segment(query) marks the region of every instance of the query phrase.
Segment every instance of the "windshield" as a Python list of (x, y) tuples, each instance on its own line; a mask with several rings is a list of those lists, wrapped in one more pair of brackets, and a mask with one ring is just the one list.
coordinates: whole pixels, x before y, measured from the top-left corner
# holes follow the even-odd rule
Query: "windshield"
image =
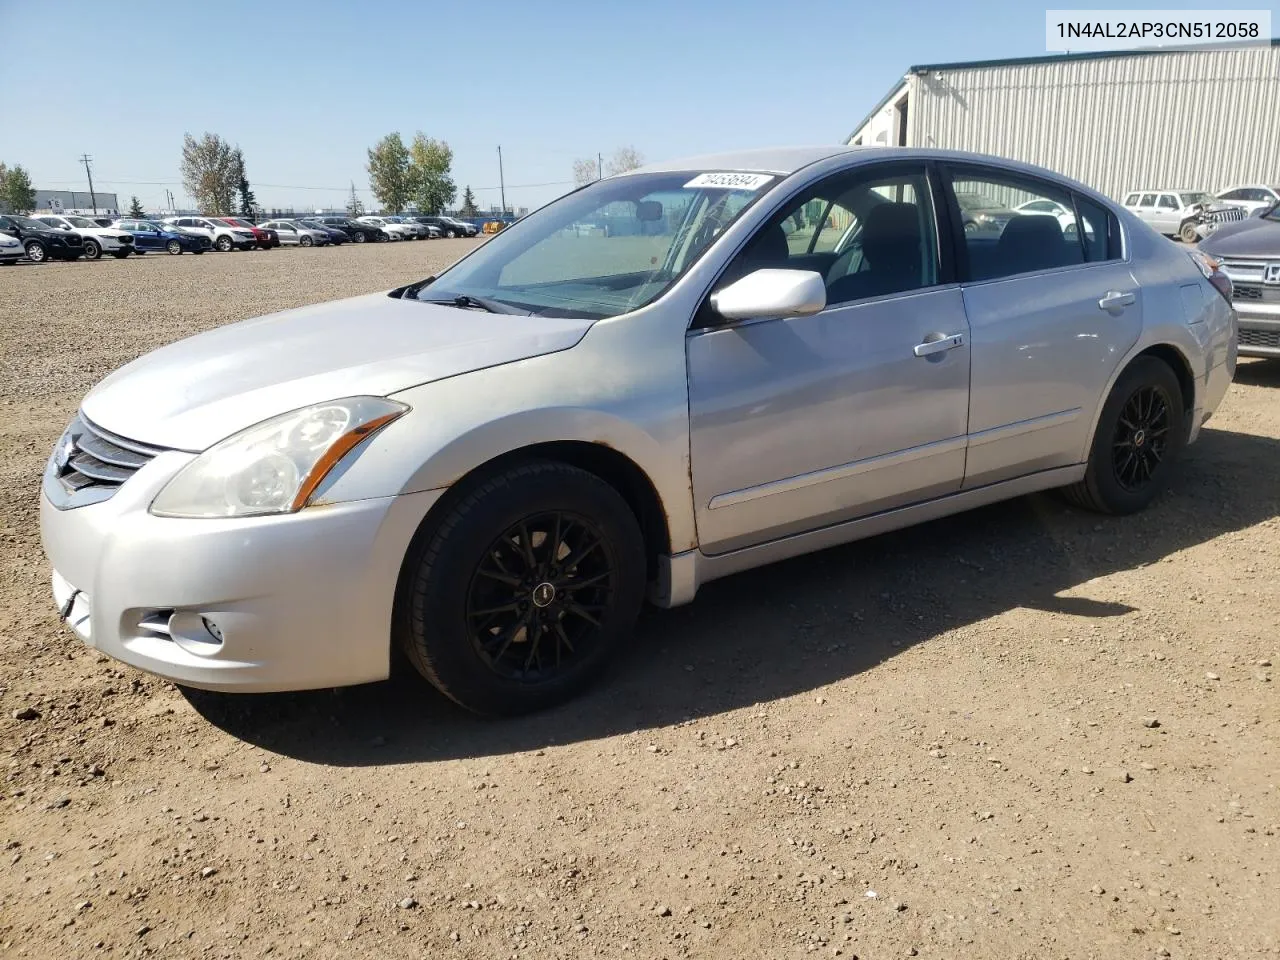
[(71, 223), (74, 227), (81, 228), (97, 228), (98, 224), (88, 218), (72, 216), (63, 218)]
[(420, 299), (449, 301), (457, 297), (483, 297), (533, 314), (601, 318), (628, 313), (654, 300), (694, 264), (717, 237), (779, 179), (769, 174), (683, 172), (635, 174), (597, 181), (545, 207), (498, 234), (415, 295)]
[(248, 229), (252, 229), (252, 225), (245, 221), (237, 218), (225, 218), (224, 222), (237, 227)]
[(49, 230), (49, 225), (30, 218), (15, 215), (8, 218), (16, 224), (24, 229), (33, 230)]
[(1215, 202), (1214, 198), (1205, 192), (1188, 192), (1179, 194), (1179, 200), (1184, 207), (1202, 203), (1207, 204), (1211, 204)]

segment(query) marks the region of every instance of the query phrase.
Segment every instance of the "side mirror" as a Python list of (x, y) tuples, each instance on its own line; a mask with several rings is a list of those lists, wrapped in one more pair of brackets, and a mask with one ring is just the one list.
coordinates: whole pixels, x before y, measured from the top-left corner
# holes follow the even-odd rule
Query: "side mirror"
[(767, 317), (797, 317), (814, 315), (826, 307), (826, 286), (822, 275), (813, 271), (765, 268), (757, 270), (712, 294), (710, 301), (712, 308), (721, 316), (729, 320), (743, 320)]

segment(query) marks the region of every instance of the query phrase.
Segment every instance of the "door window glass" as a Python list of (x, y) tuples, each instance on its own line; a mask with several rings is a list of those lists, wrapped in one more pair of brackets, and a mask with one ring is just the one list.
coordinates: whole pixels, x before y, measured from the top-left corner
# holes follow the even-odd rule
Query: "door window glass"
[(826, 280), (828, 306), (866, 298), (913, 290), (937, 284), (939, 272), (935, 222), (928, 181), (923, 167), (895, 165), (858, 169), (829, 178), (803, 192), (779, 215), (772, 217), (735, 259), (722, 278), (720, 287), (761, 268), (785, 268), (819, 272)]
[[(1084, 252), (1078, 238), (1073, 203), (1069, 191), (1050, 183), (1013, 173), (956, 166), (948, 171), (959, 211), (969, 263), (969, 279), (986, 280), (1030, 272), (1059, 268), (1085, 262)], [(1062, 213), (1042, 212), (1026, 207), (1036, 201), (1049, 201), (1051, 211), (1061, 207)]]
[(1138, 206), (1143, 207), (1151, 207), (1155, 205), (1155, 201), (1154, 194), (1143, 194)]
[[(1075, 195), (1075, 208), (1083, 225), (1083, 237), (1078, 238), (1082, 244), (1086, 261), (1091, 263), (1119, 259), (1123, 256), (1118, 220), (1110, 212), (1100, 205), (1082, 196)], [(1073, 234), (1075, 230), (1074, 222), (1068, 233)]]
[(1162, 209), (1173, 210), (1178, 210), (1178, 205), (1173, 195), (1165, 194), (1160, 197), (1158, 206)]

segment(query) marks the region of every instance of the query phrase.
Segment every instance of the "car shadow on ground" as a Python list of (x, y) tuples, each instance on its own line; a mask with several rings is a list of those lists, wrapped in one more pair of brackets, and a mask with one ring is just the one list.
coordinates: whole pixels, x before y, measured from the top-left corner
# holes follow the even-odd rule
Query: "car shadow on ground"
[(1026, 497), (748, 572), (705, 586), (692, 606), (644, 613), (633, 643), (589, 693), (559, 708), (514, 720), (483, 720), (463, 713), (412, 674), (361, 687), (293, 694), (231, 695), (182, 691), (207, 720), (241, 739), (301, 760), (345, 766), (378, 765), (504, 754), (652, 728), (802, 693), (873, 668), (899, 652), (945, 632), (1020, 607), (1098, 618), (1120, 616), (1133, 608), (1080, 596), (1060, 596), (1100, 576), (1137, 568), (1280, 514), (1280, 440), (1208, 429), (1185, 455), (1170, 489), (1148, 510), (1132, 517), (1103, 517), (1073, 509), (1051, 494)]
[(1250, 361), (1242, 361), (1237, 368), (1234, 381), (1245, 385), (1267, 387), (1280, 387), (1280, 359), (1254, 359)]

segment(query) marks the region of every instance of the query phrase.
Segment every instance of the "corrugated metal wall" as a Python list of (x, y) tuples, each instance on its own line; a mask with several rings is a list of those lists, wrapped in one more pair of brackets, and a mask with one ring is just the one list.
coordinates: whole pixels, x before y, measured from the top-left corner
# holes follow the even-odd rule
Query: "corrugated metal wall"
[(1215, 192), (1232, 184), (1258, 182), (1280, 186), (1280, 46), (1222, 51), (1203, 51), (944, 70), (940, 80), (932, 73), (912, 76), (907, 135), (909, 145), (978, 151), (1038, 164), (1080, 180), (1113, 197), (1137, 187), (1200, 188)]

